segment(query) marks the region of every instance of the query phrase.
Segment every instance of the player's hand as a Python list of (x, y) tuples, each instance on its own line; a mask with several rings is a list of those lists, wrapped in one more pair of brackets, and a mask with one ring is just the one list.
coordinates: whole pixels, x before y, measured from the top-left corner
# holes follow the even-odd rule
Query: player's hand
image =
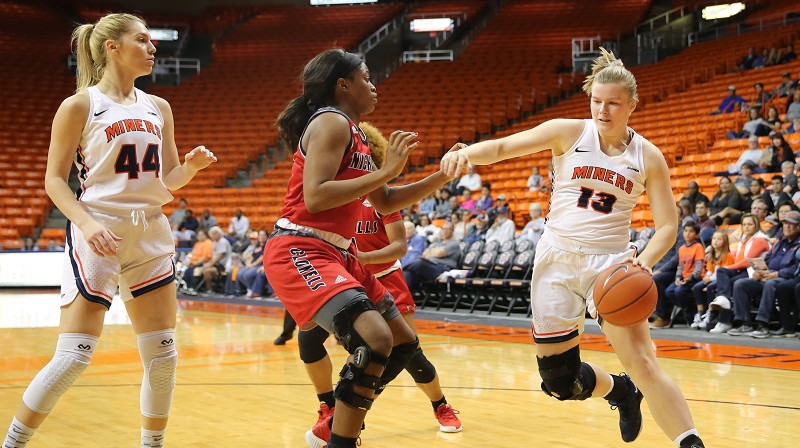
[(467, 155), (463, 152), (459, 150), (468, 146), (462, 143), (458, 143), (455, 145), (464, 145), (456, 150), (452, 149), (444, 155), (440, 163), (440, 170), (446, 174), (451, 179), (459, 176), (460, 172), (468, 166), (471, 166)]
[(386, 171), (392, 174), (392, 178), (399, 176), (405, 167), (410, 152), (418, 146), (419, 142), (414, 140), (418, 138), (418, 133), (405, 131), (396, 130), (390, 134), (388, 141), (388, 146), (383, 167), (380, 169)]
[(116, 243), (122, 239), (116, 235), (110, 230), (106, 228), (97, 222), (92, 220), (79, 229), (93, 252), (100, 257), (116, 255), (119, 245)]
[[(468, 145), (464, 143), (459, 142), (455, 144), (447, 151), (445, 155), (459, 151), (459, 150), (467, 147)], [(440, 163), (440, 169), (439, 171), (446, 175), (449, 179), (452, 179), (456, 177), (454, 175), (450, 175), (444, 168), (444, 164)]]
[(192, 170), (198, 171), (207, 167), (212, 163), (217, 162), (217, 157), (208, 149), (204, 146), (198, 146), (185, 155), (185, 162)]
[(653, 274), (652, 267), (648, 266), (642, 262), (637, 258), (631, 257), (627, 257), (621, 262), (625, 263), (628, 262), (634, 265), (638, 266), (642, 268), (652, 275)]

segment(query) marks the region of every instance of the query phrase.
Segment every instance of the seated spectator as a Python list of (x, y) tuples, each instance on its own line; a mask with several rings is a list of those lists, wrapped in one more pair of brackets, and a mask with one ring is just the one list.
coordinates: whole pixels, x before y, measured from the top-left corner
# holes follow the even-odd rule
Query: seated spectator
[(441, 232), (441, 240), (432, 244), (424, 251), (419, 259), (403, 267), (403, 272), (407, 285), (412, 292), (417, 291), (422, 283), (435, 279), (444, 272), (456, 268), (460, 254), (460, 243), (453, 238), (453, 223), (445, 222), (442, 227)]
[[(666, 301), (666, 288), (670, 286), (674, 281), (676, 271), (678, 267), (678, 249), (684, 245), (683, 229), (678, 220), (676, 239), (675, 242), (668, 251), (653, 267), (653, 280), (656, 285), (658, 293), (658, 302)], [(655, 318), (650, 324), (657, 323)]]
[(430, 218), (426, 215), (420, 215), (420, 224), (416, 228), (416, 232), (421, 236), (425, 238), (429, 243), (435, 241), (438, 237), (440, 230), (436, 225), (432, 224)]
[(759, 109), (755, 108), (751, 108), (748, 112), (749, 116), (749, 120), (745, 122), (741, 130), (737, 132), (729, 131), (727, 133), (728, 138), (735, 139), (747, 138), (752, 135), (759, 136), (765, 136), (769, 134), (770, 130), (766, 125), (766, 121), (761, 116)]
[(784, 183), (785, 185), (784, 190), (791, 198), (798, 190), (797, 177), (795, 173), (795, 162), (791, 160), (787, 160), (781, 163), (781, 174), (783, 177)]
[(441, 195), (440, 190), (437, 190), (436, 192), (427, 196), (421, 200), (417, 209), (418, 214), (424, 214), (430, 217), (434, 216), (434, 214), (436, 207), (436, 197)]
[(491, 184), (487, 182), (482, 185), (481, 195), (477, 201), (475, 201), (475, 206), (473, 210), (474, 212), (479, 213), (488, 211), (493, 206), (494, 200), (491, 195)]
[[(237, 282), (246, 287), (246, 297), (257, 298), (263, 293), (268, 295), (272, 295), (272, 290), (264, 273), (263, 260), (264, 247), (267, 241), (269, 235), (265, 229), (261, 229), (256, 235), (256, 240), (251, 253), (247, 254), (243, 268), (239, 269), (237, 276)], [(266, 285), (267, 291), (263, 292)]]
[(451, 194), (450, 190), (446, 188), (439, 189), (439, 194), (436, 199), (436, 204), (433, 219), (443, 219), (449, 216), (453, 211), (459, 208), (453, 209), (451, 199)]
[[(761, 231), (766, 233), (774, 225), (767, 219), (768, 215), (767, 208), (765, 201), (762, 198), (758, 198), (753, 200), (750, 207), (750, 213), (754, 215), (758, 220)], [(743, 236), (742, 233), (741, 226), (728, 234), (729, 245), (732, 250), (737, 248)]]
[(205, 287), (208, 292), (213, 292), (212, 281), (215, 277), (226, 274), (225, 267), (232, 253), (231, 243), (224, 237), (221, 227), (216, 226), (209, 229), (209, 236), (212, 241), (212, 258), (202, 266), (202, 274), (205, 280)]
[(212, 215), (207, 207), (206, 209), (204, 209), (200, 218), (198, 221), (198, 228), (202, 230), (207, 231), (212, 227), (217, 226), (218, 222), (216, 216)]
[(773, 204), (789, 203), (793, 203), (791, 196), (789, 196), (787, 192), (787, 188), (784, 182), (783, 176), (778, 174), (773, 176), (771, 180), (771, 185), (769, 191), (769, 195), (771, 200)]
[(714, 220), (709, 217), (709, 202), (700, 200), (696, 203), (694, 212), (693, 221), (700, 227), (700, 241), (706, 246), (710, 240), (713, 233), (716, 230), (717, 226)]
[[(766, 338), (770, 336), (768, 328), (768, 324), (775, 309), (775, 291), (777, 286), (788, 281), (793, 278), (798, 266), (796, 255), (797, 249), (800, 245), (800, 212), (790, 211), (783, 219), (784, 236), (770, 251), (764, 258), (768, 270), (754, 270), (750, 278), (743, 278), (736, 281), (733, 286), (734, 322), (742, 322), (741, 326), (732, 329), (727, 332), (731, 336), (748, 335), (757, 338)], [(751, 315), (751, 299), (760, 295), (761, 299), (754, 325)]]
[[(791, 123), (784, 131), (785, 134), (789, 135), (797, 133), (800, 131), (800, 117), (798, 117), (793, 119)], [(796, 162), (797, 163), (798, 154), (800, 154), (800, 149), (796, 155), (795, 154)]]
[(771, 94), (764, 89), (763, 83), (759, 82), (754, 84), (754, 95), (750, 105), (751, 108), (758, 109), (760, 112), (766, 104), (768, 104), (771, 98)]
[(461, 195), (461, 199), (459, 203), (459, 208), (474, 211), (476, 205), (476, 201), (472, 197), (472, 191), (468, 188), (464, 188)]
[(694, 208), (690, 202), (686, 199), (682, 199), (677, 203), (679, 212), (680, 225), (683, 226), (688, 222), (694, 222), (693, 218), (694, 214)]
[(532, 166), (532, 174), (528, 177), (527, 182), (527, 186), (529, 189), (529, 191), (540, 191), (544, 184), (544, 179), (541, 175), (539, 166)]
[(746, 161), (746, 162), (742, 164), (740, 170), (740, 174), (736, 176), (734, 182), (734, 186), (736, 187), (740, 194), (745, 195), (749, 192), (749, 188), (751, 183), (754, 178), (752, 176), (754, 164), (750, 161)]
[(531, 240), (536, 245), (543, 233), (545, 220), (542, 216), (543, 210), (540, 204), (536, 202), (534, 202), (529, 205), (529, 212), (531, 219), (525, 226), (518, 238), (519, 239), (525, 238)]
[(496, 209), (496, 217), (494, 222), (487, 231), (485, 238), (486, 242), (495, 240), (502, 244), (506, 241), (513, 240), (515, 236), (515, 225), (513, 220), (509, 219), (509, 211), (507, 207), (500, 207)]
[(780, 55), (776, 47), (774, 46), (769, 49), (769, 51), (768, 56), (764, 62), (763, 66), (767, 67), (768, 66), (776, 65), (778, 63)]
[(749, 70), (753, 68), (753, 65), (757, 57), (755, 51), (755, 47), (750, 47), (747, 53), (739, 64), (739, 69), (744, 71), (745, 70)]
[(798, 57), (794, 51), (792, 44), (788, 44), (786, 49), (783, 53), (779, 59), (778, 63), (783, 64), (788, 63), (796, 59)]
[(768, 213), (772, 213), (775, 209), (775, 206), (762, 178), (754, 178), (751, 182), (749, 191), (743, 195), (743, 199), (747, 202), (751, 204), (757, 199), (763, 200), (767, 204)]
[(756, 216), (748, 213), (742, 216), (741, 230), (742, 236), (740, 244), (734, 251), (734, 262), (726, 267), (717, 269), (717, 296), (709, 305), (710, 309), (720, 313), (718, 324), (709, 332), (718, 334), (726, 332), (732, 328), (731, 320), (732, 316), (730, 312), (732, 305), (731, 298), (733, 294), (733, 285), (737, 280), (748, 277), (749, 259), (761, 257), (770, 250), (769, 238), (761, 231), (760, 222)]
[(250, 228), (249, 219), (245, 216), (243, 216), (241, 209), (237, 209), (234, 216), (229, 224), (228, 231), (226, 238), (232, 245), (238, 240), (244, 240)]
[(692, 221), (688, 221), (683, 228), (683, 235), (685, 243), (678, 250), (678, 266), (675, 273), (674, 282), (666, 288), (664, 300), (659, 300), (655, 313), (656, 318), (650, 327), (654, 329), (668, 328), (672, 323), (670, 319), (673, 307), (677, 306), (683, 310), (684, 318), (687, 325), (698, 324), (702, 319), (700, 315), (694, 313), (694, 307), (690, 306), (694, 301), (691, 291), (695, 283), (701, 281), (703, 274), (703, 264), (705, 253), (703, 246), (698, 240), (699, 232), (699, 226)]
[(56, 238), (50, 238), (47, 243), (47, 245), (46, 250), (51, 251), (62, 251), (65, 249), (54, 239)]
[(704, 275), (701, 281), (695, 284), (692, 288), (692, 292), (699, 313), (703, 313), (702, 321), (693, 323), (691, 327), (697, 329), (704, 330), (711, 329), (710, 325), (713, 320), (711, 311), (707, 309), (709, 303), (716, 294), (716, 273), (718, 268), (730, 266), (735, 261), (730, 249), (728, 235), (725, 230), (715, 230), (711, 239), (711, 243), (705, 258), (705, 268)]
[[(792, 101), (788, 104), (786, 112), (786, 121), (792, 121), (796, 119), (800, 119), (800, 89), (795, 89), (795, 90), (792, 96)], [(792, 132), (797, 131), (795, 127)]]
[(196, 231), (198, 230), (199, 226), (198, 220), (194, 217), (191, 209), (187, 209), (184, 214), (184, 218), (176, 230), (173, 231), (173, 237), (179, 245), (183, 241), (193, 241), (196, 237)]
[(787, 97), (793, 95), (793, 91), (795, 90), (796, 84), (791, 78), (791, 72), (784, 72), (782, 76), (782, 80), (780, 84), (776, 88), (773, 93), (776, 97)]
[(505, 193), (498, 194), (493, 208), (489, 210), (486, 214), (488, 219), (488, 224), (490, 227), (493, 225), (497, 215), (497, 209), (501, 208), (505, 208), (509, 210), (509, 218), (513, 220), (513, 215), (510, 211), (510, 207)]
[(725, 224), (738, 224), (742, 213), (743, 201), (738, 190), (733, 185), (731, 181), (727, 176), (722, 176), (719, 181), (719, 186), (718, 190), (709, 202), (711, 215), (710, 218), (714, 220), (718, 226)]
[(190, 293), (195, 292), (195, 288), (202, 273), (202, 267), (211, 260), (213, 253), (213, 241), (209, 239), (205, 230), (197, 230), (197, 241), (192, 248), (187, 264), (187, 268), (183, 275), (183, 279)]
[[(798, 268), (792, 278), (779, 284), (776, 289), (776, 295), (779, 311), (779, 320), (781, 324), (781, 328), (776, 331), (770, 332), (771, 336), (776, 337), (792, 337), (796, 336), (796, 330), (800, 316), (800, 268)], [(795, 256), (800, 258), (800, 251), (796, 251)]]
[(774, 244), (783, 237), (783, 221), (789, 212), (798, 210), (798, 208), (789, 200), (782, 199), (778, 204), (775, 214), (767, 219), (775, 221), (770, 229), (764, 229), (764, 225), (762, 223), (762, 228), (770, 239), (770, 243)]
[(21, 248), (20, 247), (20, 251), (25, 252), (32, 252), (39, 251), (39, 249), (33, 237), (27, 236), (23, 238), (23, 244)]
[(746, 162), (750, 162), (753, 172), (762, 173), (766, 171), (762, 168), (756, 168), (756, 163), (761, 157), (764, 151), (758, 148), (758, 137), (754, 135), (750, 135), (748, 138), (748, 148), (741, 154), (736, 163), (731, 165), (728, 170), (730, 174), (736, 174), (741, 172), (741, 166)]
[(473, 215), (471, 211), (467, 210), (462, 210), (460, 215), (458, 215), (459, 219), (455, 221), (454, 232), (454, 238), (459, 241), (463, 241), (468, 236), (475, 232), (476, 227), (472, 220)]
[(406, 253), (400, 260), (401, 266), (405, 267), (415, 261), (420, 257), (427, 246), (426, 239), (417, 233), (413, 223), (406, 221), (404, 223), (406, 239), (408, 244)]
[(482, 186), (480, 175), (476, 173), (472, 165), (467, 165), (465, 173), (459, 179), (458, 183), (456, 184), (455, 191), (458, 194), (462, 194), (464, 189), (468, 189), (471, 191), (478, 191)]
[(759, 159), (758, 164), (768, 172), (772, 173), (780, 171), (781, 164), (785, 161), (794, 161), (794, 154), (791, 148), (780, 132), (774, 132), (774, 131), (769, 134), (770, 140), (770, 145), (763, 151), (761, 159)]
[(689, 181), (687, 190), (683, 194), (680, 199), (687, 199), (694, 206), (696, 205), (697, 201), (702, 200), (709, 203), (709, 198), (705, 195), (699, 191), (699, 184), (695, 181)]
[(769, 51), (767, 48), (763, 48), (760, 53), (755, 59), (753, 64), (753, 68), (761, 68), (765, 67), (768, 61), (769, 57)]
[(187, 208), (187, 203), (186, 199), (182, 198), (179, 201), (179, 206), (174, 210), (170, 216), (169, 221), (172, 230), (177, 230), (178, 227), (183, 220), (184, 215)]
[(764, 124), (770, 129), (770, 132), (780, 132), (783, 124), (783, 121), (780, 119), (778, 111), (775, 106), (771, 106), (768, 110), (768, 114)]
[(404, 220), (408, 220), (418, 226), (420, 218), (419, 220), (420, 215), (414, 211), (414, 206), (410, 205), (404, 209), (400, 210)]
[(720, 104), (717, 110), (710, 113), (710, 115), (729, 113), (736, 111), (741, 109), (742, 105), (746, 105), (747, 101), (743, 98), (736, 94), (736, 90), (735, 86), (731, 85), (728, 88), (728, 96), (723, 99)]

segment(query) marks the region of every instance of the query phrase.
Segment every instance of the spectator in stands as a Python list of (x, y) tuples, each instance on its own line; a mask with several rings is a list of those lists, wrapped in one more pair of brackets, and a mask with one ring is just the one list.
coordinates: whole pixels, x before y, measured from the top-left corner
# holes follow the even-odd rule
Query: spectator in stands
[(792, 211), (796, 211), (799, 209), (790, 200), (782, 199), (778, 204), (775, 214), (768, 217), (768, 219), (774, 221), (774, 225), (768, 229), (766, 229), (762, 222), (762, 229), (770, 239), (771, 244), (774, 244), (783, 237), (783, 220), (788, 213)]
[(439, 189), (439, 194), (435, 201), (437, 201), (433, 218), (436, 219), (443, 219), (449, 216), (454, 210), (452, 206), (451, 199), (451, 194), (450, 190), (446, 188)]
[(694, 207), (696, 205), (697, 201), (702, 200), (706, 202), (710, 202), (708, 197), (699, 191), (699, 184), (695, 181), (689, 181), (687, 191), (680, 198), (689, 200)]
[(187, 209), (184, 214), (184, 218), (176, 230), (173, 231), (173, 238), (180, 244), (181, 241), (193, 241), (196, 237), (196, 231), (198, 230), (199, 226), (198, 220), (194, 217), (191, 209)]
[(769, 134), (770, 140), (770, 145), (763, 151), (762, 156), (757, 163), (769, 173), (779, 172), (782, 162), (787, 160), (794, 161), (794, 154), (791, 148), (784, 139), (783, 134), (774, 131)]
[(474, 211), (476, 205), (476, 201), (472, 197), (472, 191), (468, 188), (463, 188), (460, 201), (459, 202), (459, 208)]
[(734, 253), (734, 262), (726, 267), (717, 269), (717, 297), (708, 305), (711, 310), (719, 312), (719, 319), (717, 325), (709, 332), (718, 334), (726, 332), (732, 328), (731, 321), (731, 298), (733, 294), (733, 286), (735, 282), (748, 276), (747, 270), (750, 266), (748, 259), (760, 257), (770, 249), (769, 237), (761, 231), (760, 222), (756, 216), (750, 213), (743, 215), (741, 226), (742, 239)]
[(768, 66), (776, 65), (779, 61), (780, 57), (780, 55), (776, 47), (772, 46), (769, 50), (769, 52), (764, 64), (765, 67)]
[(502, 244), (506, 241), (513, 240), (515, 237), (515, 225), (513, 220), (509, 219), (509, 209), (506, 207), (500, 207), (496, 209), (496, 218), (494, 222), (487, 231), (485, 238), (486, 242), (495, 240)]
[[(773, 227), (773, 223), (768, 220), (768, 214), (766, 202), (762, 198), (757, 198), (750, 204), (750, 213), (754, 215), (758, 220), (761, 231), (766, 233)], [(735, 249), (739, 244), (743, 237), (741, 225), (740, 227), (728, 233), (728, 238), (731, 249)]]
[(406, 221), (404, 223), (406, 239), (408, 244), (406, 253), (400, 260), (401, 266), (405, 267), (420, 258), (427, 245), (425, 238), (417, 233), (413, 223)]
[(750, 185), (749, 193), (743, 196), (744, 199), (752, 204), (753, 201), (758, 198), (762, 199), (767, 205), (768, 209), (768, 213), (772, 213), (775, 209), (775, 205), (768, 191), (765, 186), (765, 181), (761, 178), (754, 178)]
[(691, 327), (696, 329), (705, 330), (710, 329), (710, 324), (712, 321), (712, 312), (707, 309), (709, 303), (716, 294), (716, 272), (718, 268), (730, 266), (734, 261), (733, 255), (730, 251), (730, 246), (728, 237), (728, 233), (724, 230), (715, 230), (711, 239), (711, 243), (706, 254), (705, 263), (704, 275), (701, 281), (695, 284), (692, 288), (692, 293), (694, 297), (698, 312), (703, 316), (701, 322), (693, 322)]
[(478, 191), (481, 187), (481, 180), (480, 175), (476, 173), (473, 166), (469, 165), (466, 170), (465, 174), (460, 177), (458, 183), (456, 184), (455, 191), (458, 194), (462, 194), (464, 189), (468, 189), (471, 191)]
[(529, 213), (531, 220), (526, 224), (518, 238), (519, 239), (525, 238), (531, 240), (535, 245), (539, 240), (544, 230), (544, 226), (545, 220), (542, 216), (543, 210), (541, 204), (533, 201), (529, 206)]
[(532, 168), (532, 174), (528, 177), (527, 182), (527, 186), (529, 189), (529, 191), (540, 191), (544, 185), (544, 179), (541, 175), (539, 166), (535, 164)]
[(470, 244), (476, 241), (484, 240), (487, 232), (489, 228), (489, 220), (487, 214), (480, 214), (476, 216), (475, 223), (475, 230), (464, 238), (463, 242)]
[(691, 203), (691, 202), (686, 199), (680, 199), (677, 204), (679, 212), (680, 225), (683, 226), (688, 222), (694, 222), (693, 218), (694, 214), (694, 208)]
[(771, 94), (765, 90), (762, 82), (758, 82), (754, 84), (754, 95), (750, 105), (752, 109), (758, 109), (760, 112), (766, 104), (768, 104), (771, 98)]
[(414, 206), (410, 205), (404, 209), (400, 210), (404, 220), (408, 220), (416, 225), (418, 225), (420, 221), (420, 214), (414, 211)]
[(23, 244), (21, 248), (20, 247), (20, 251), (25, 252), (39, 251), (39, 249), (33, 237), (27, 236), (23, 238)]
[(226, 237), (231, 244), (233, 244), (238, 240), (243, 240), (250, 229), (249, 219), (243, 215), (241, 209), (237, 209), (229, 225)]
[(183, 275), (183, 279), (190, 294), (196, 293), (195, 288), (202, 273), (203, 266), (210, 261), (213, 255), (213, 242), (208, 236), (206, 230), (197, 230), (197, 241), (192, 248), (187, 264), (187, 268)]
[[(736, 163), (731, 165), (728, 170), (730, 174), (740, 173), (742, 164), (750, 161), (752, 172), (761, 173), (765, 172), (765, 169), (756, 166), (757, 161), (761, 159), (763, 152), (758, 146), (758, 136), (754, 135), (750, 135), (748, 138), (748, 148), (741, 154)], [(749, 187), (749, 183), (746, 187), (745, 188)]]
[(672, 325), (671, 319), (672, 311), (675, 305), (683, 310), (684, 320), (687, 325), (701, 322), (700, 314), (696, 314), (690, 304), (694, 302), (691, 292), (695, 283), (701, 281), (703, 274), (703, 264), (705, 253), (703, 246), (699, 241), (699, 227), (694, 221), (688, 221), (683, 227), (683, 235), (685, 244), (678, 248), (678, 266), (674, 274), (674, 281), (666, 288), (664, 298), (660, 297), (655, 313), (655, 319), (649, 328), (662, 329)]
[(773, 94), (778, 97), (787, 97), (792, 96), (794, 91), (796, 87), (796, 83), (791, 78), (791, 72), (784, 72), (782, 76), (782, 81), (776, 88)]
[(209, 236), (212, 241), (212, 258), (202, 266), (202, 274), (205, 280), (205, 287), (208, 292), (213, 292), (212, 281), (215, 277), (226, 274), (225, 267), (232, 253), (231, 243), (224, 237), (221, 227), (216, 226), (209, 229)]
[[(794, 276), (786, 281), (779, 284), (776, 289), (776, 296), (778, 304), (779, 314), (779, 320), (781, 324), (781, 328), (775, 331), (769, 332), (772, 337), (792, 337), (796, 336), (796, 330), (800, 316), (800, 266), (795, 272)], [(795, 256), (800, 258), (800, 251), (796, 251)]]
[(407, 284), (410, 290), (414, 292), (419, 289), (420, 285), (424, 282), (435, 279), (444, 272), (456, 268), (460, 254), (460, 243), (453, 238), (453, 223), (445, 222), (442, 227), (441, 232), (441, 240), (432, 244), (424, 251), (419, 259), (403, 267), (403, 273)]
[(734, 224), (738, 223), (742, 213), (743, 201), (739, 192), (733, 185), (729, 177), (721, 176), (719, 182), (719, 187), (717, 191), (709, 202), (710, 206), (710, 218), (714, 220), (717, 225), (730, 224)]
[(797, 58), (797, 56), (795, 52), (792, 44), (788, 44), (786, 49), (781, 56), (778, 63), (781, 64), (789, 63)]
[(770, 198), (774, 204), (780, 204), (784, 202), (792, 202), (790, 197), (786, 191), (786, 183), (785, 185), (784, 180), (783, 175), (777, 174), (772, 177), (771, 181), (771, 185), (769, 191)]
[(425, 197), (419, 204), (417, 211), (420, 215), (424, 214), (430, 217), (434, 216), (436, 205), (436, 197), (441, 195), (440, 190), (437, 190), (436, 192)]
[(765, 67), (769, 58), (769, 51), (766, 47), (761, 50), (761, 52), (756, 58), (753, 64), (753, 68), (761, 68)]
[(748, 104), (746, 100), (740, 96), (736, 94), (736, 90), (735, 86), (731, 85), (728, 88), (728, 96), (723, 99), (720, 104), (717, 110), (711, 112), (710, 115), (729, 113), (740, 110), (742, 106)]
[(272, 291), (270, 286), (264, 273), (263, 260), (264, 247), (269, 235), (266, 229), (261, 229), (257, 234), (253, 250), (245, 260), (245, 265), (239, 271), (236, 280), (246, 288), (246, 297), (259, 298), (264, 291), (265, 285), (267, 288), (266, 294), (271, 295)]
[(742, 196), (749, 194), (749, 188), (751, 183), (754, 178), (752, 176), (754, 166), (753, 162), (748, 160), (743, 163), (740, 168), (740, 173), (736, 177), (734, 181), (734, 185)]
[(755, 47), (750, 47), (747, 53), (739, 64), (740, 70), (748, 70), (752, 69), (755, 61), (757, 57), (755, 51)]
[(778, 110), (775, 106), (771, 106), (768, 110), (768, 114), (764, 124), (767, 127), (773, 132), (777, 132), (781, 131), (783, 123), (779, 116)]
[[(800, 244), (800, 212), (790, 211), (781, 222), (784, 230), (784, 235), (764, 258), (768, 270), (756, 269), (750, 278), (743, 278), (734, 282), (733, 289), (734, 322), (738, 321), (743, 323), (740, 327), (731, 329), (727, 333), (733, 336), (746, 334), (756, 338), (769, 338), (768, 324), (775, 309), (775, 291), (777, 286), (788, 281), (794, 277), (798, 266), (796, 252)], [(761, 295), (760, 303), (754, 326), (750, 311), (751, 307), (750, 299)]]
[(198, 228), (202, 230), (207, 231), (212, 227), (218, 225), (218, 222), (216, 216), (212, 215), (207, 207), (203, 212), (198, 222)]
[(482, 187), (481, 195), (475, 203), (475, 208), (474, 206), (473, 212), (480, 213), (487, 211), (493, 207), (494, 200), (491, 194), (491, 183), (485, 182)]
[(704, 245), (708, 245), (709, 242), (713, 233), (717, 227), (716, 223), (709, 215), (709, 204), (707, 201), (700, 200), (695, 205), (693, 220), (700, 228), (699, 234), (700, 240)]
[(454, 238), (459, 241), (463, 241), (468, 236), (475, 232), (476, 227), (472, 220), (473, 215), (471, 211), (467, 210), (462, 210), (457, 221), (454, 222)]
[(493, 208), (487, 211), (488, 222), (489, 226), (493, 225), (497, 215), (497, 209), (504, 207), (509, 210), (509, 218), (513, 219), (513, 213), (510, 212), (511, 207), (510, 207), (505, 193), (500, 193), (498, 195)]
[(430, 219), (427, 215), (420, 215), (420, 224), (416, 228), (416, 232), (421, 236), (425, 238), (428, 243), (430, 243), (437, 240), (440, 232), (440, 228), (433, 224)]
[(800, 118), (800, 89), (795, 89), (792, 96), (792, 101), (788, 104), (786, 114), (786, 120), (791, 121)]
[(749, 116), (749, 120), (742, 125), (742, 130), (734, 132), (735, 131), (728, 131), (727, 134), (728, 138), (735, 139), (747, 138), (752, 135), (757, 136), (764, 136), (769, 134), (770, 130), (766, 125), (766, 120), (761, 116), (760, 109), (752, 108), (748, 111)]
[[(50, 238), (47, 243), (47, 245), (46, 250), (51, 251), (62, 251), (65, 249), (54, 239), (56, 238)], [(1, 247), (0, 250), (2, 250)]]
[[(791, 124), (784, 130), (784, 134), (789, 135), (795, 134), (800, 132), (800, 117), (795, 117), (797, 118), (792, 119)], [(797, 157), (800, 157), (800, 144), (798, 144), (798, 140), (795, 138), (792, 143), (799, 149), (795, 154), (796, 163), (798, 163)]]
[(781, 174), (783, 178), (785, 186), (784, 185), (784, 190), (791, 198), (798, 191), (797, 176), (795, 173), (795, 162), (792, 160), (787, 160), (781, 163)]
[(177, 230), (178, 227), (183, 220), (185, 213), (187, 209), (187, 203), (186, 199), (182, 198), (179, 201), (179, 206), (174, 210), (170, 216), (169, 221), (172, 230)]

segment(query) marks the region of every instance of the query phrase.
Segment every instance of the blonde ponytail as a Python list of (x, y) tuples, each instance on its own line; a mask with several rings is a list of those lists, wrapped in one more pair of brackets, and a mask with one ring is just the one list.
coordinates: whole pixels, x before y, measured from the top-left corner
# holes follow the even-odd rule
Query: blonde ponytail
[(105, 45), (106, 40), (119, 41), (124, 33), (130, 29), (130, 24), (137, 21), (147, 26), (142, 18), (131, 14), (117, 13), (104, 16), (94, 24), (86, 24), (78, 26), (72, 33), (71, 45), (74, 47), (77, 59), (77, 92), (79, 93), (96, 84), (102, 79), (107, 63), (107, 57)]
[(594, 83), (605, 84), (619, 84), (624, 88), (631, 101), (638, 102), (638, 95), (636, 79), (630, 71), (626, 69), (622, 61), (616, 58), (614, 54), (601, 47), (600, 49), (601, 55), (593, 61), (592, 70), (592, 74), (586, 77), (583, 84), (583, 89), (591, 98), (591, 90)]

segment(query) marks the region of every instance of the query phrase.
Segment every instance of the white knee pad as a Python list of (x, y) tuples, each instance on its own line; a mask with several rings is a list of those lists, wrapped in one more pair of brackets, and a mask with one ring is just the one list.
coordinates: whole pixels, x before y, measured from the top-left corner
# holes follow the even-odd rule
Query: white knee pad
[(23, 401), (28, 408), (39, 413), (49, 413), (57, 402), (60, 396), (64, 394), (80, 375), (88, 367), (92, 355), (99, 339), (92, 335), (76, 333), (64, 333), (59, 335), (55, 354), (51, 360), (35, 377), (23, 394)]
[(171, 406), (173, 390), (175, 385), (175, 374), (178, 356), (175, 347), (175, 329), (166, 329), (137, 335), (140, 355), (143, 363), (144, 371), (140, 397), (140, 404), (142, 415), (146, 417), (157, 418), (164, 418), (169, 416)]

